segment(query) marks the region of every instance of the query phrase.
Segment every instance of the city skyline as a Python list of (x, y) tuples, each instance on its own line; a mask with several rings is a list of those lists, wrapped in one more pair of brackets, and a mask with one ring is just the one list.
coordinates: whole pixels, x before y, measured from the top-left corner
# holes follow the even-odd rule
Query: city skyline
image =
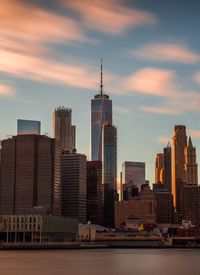
[[(197, 26), (199, 22), (198, 12), (199, 8), (199, 1), (192, 1), (192, 5), (185, 0), (180, 11), (178, 2), (170, 1), (160, 4), (158, 0), (147, 1), (137, 1), (133, 4), (129, 1), (116, 1), (115, 7), (112, 0), (103, 5), (98, 1), (81, 1), (76, 1), (81, 5), (77, 5), (70, 1), (59, 1), (48, 6), (49, 1), (19, 1), (17, 6), (14, 1), (9, 0), (3, 3), (1, 22), (4, 27), (0, 31), (1, 36), (0, 45), (0, 108), (1, 124), (0, 139), (4, 139), (8, 135), (16, 135), (16, 120), (20, 118), (38, 120), (42, 122), (42, 133), (48, 132), (51, 137), (51, 114), (56, 106), (65, 105), (73, 110), (73, 120), (77, 128), (77, 148), (79, 152), (86, 154), (90, 159), (90, 100), (98, 93), (99, 85), (99, 62), (102, 56), (104, 60), (104, 83), (105, 93), (111, 97), (113, 102), (114, 125), (118, 128), (118, 177), (123, 161), (140, 161), (146, 163), (146, 178), (154, 183), (154, 156), (162, 150), (172, 138), (174, 125), (186, 125), (188, 136), (191, 135), (193, 143), (197, 150), (198, 164), (200, 155), (199, 106), (199, 40)], [(46, 28), (37, 28), (47, 20), (55, 24)], [(31, 21), (38, 22), (38, 26), (28, 25)], [(108, 14), (116, 19), (109, 23)], [(94, 16), (90, 17), (92, 11), (94, 11)], [(193, 20), (184, 20), (191, 17)], [(72, 17), (71, 10), (75, 13)]]

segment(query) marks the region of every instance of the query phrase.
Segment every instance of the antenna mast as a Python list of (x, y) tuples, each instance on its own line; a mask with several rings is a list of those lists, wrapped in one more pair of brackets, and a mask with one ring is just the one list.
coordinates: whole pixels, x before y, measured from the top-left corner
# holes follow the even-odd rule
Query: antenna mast
[(100, 88), (101, 98), (103, 95), (103, 71), (102, 58), (101, 59), (101, 77)]

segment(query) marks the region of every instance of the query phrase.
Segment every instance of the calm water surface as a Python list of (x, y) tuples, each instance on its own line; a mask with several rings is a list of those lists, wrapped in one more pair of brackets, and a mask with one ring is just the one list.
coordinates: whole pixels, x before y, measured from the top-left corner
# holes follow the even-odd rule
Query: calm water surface
[(153, 275), (200, 275), (200, 250), (169, 250), (122, 249), (107, 249), (103, 250), (94, 250), (60, 251), (38, 251), (31, 252), (27, 251), (11, 252), (13, 251), (0, 252), (0, 275), (72, 275), (146, 275), (144, 274)]

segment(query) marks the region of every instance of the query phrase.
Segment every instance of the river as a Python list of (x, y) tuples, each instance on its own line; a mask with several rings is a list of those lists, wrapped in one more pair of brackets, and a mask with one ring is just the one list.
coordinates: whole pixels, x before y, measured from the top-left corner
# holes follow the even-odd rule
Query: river
[(200, 275), (200, 250), (178, 249), (102, 249), (98, 250), (48, 251), (0, 251), (0, 275), (81, 275), (160, 275)]

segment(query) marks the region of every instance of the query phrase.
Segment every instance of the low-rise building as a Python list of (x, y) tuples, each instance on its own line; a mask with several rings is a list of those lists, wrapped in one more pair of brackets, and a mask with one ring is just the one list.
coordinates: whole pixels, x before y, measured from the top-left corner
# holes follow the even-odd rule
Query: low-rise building
[(124, 201), (116, 202), (115, 205), (115, 227), (120, 227), (124, 224), (127, 219), (132, 217), (133, 216), (144, 221), (146, 223), (156, 223), (156, 199), (155, 195), (152, 190), (151, 191), (149, 187), (145, 187), (141, 192), (140, 196), (129, 201)]
[(74, 219), (48, 215), (0, 215), (0, 241), (9, 243), (10, 242), (40, 242), (38, 243), (47, 242), (56, 242), (71, 241), (75, 240), (78, 232), (78, 220)]

